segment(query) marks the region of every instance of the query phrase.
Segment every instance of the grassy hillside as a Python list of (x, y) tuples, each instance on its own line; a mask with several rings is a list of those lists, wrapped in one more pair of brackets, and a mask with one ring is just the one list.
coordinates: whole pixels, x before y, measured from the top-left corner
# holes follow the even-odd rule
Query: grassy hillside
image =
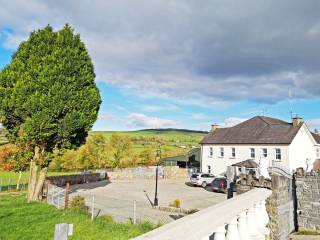
[(128, 131), (117, 132), (113, 131), (94, 131), (90, 134), (102, 134), (109, 138), (112, 134), (117, 133), (124, 134), (130, 137), (133, 144), (133, 148), (135, 152), (140, 152), (147, 148), (155, 148), (161, 143), (162, 152), (169, 156), (173, 156), (177, 154), (181, 154), (181, 150), (185, 149), (185, 152), (193, 146), (199, 146), (199, 143), (202, 139), (205, 136), (206, 132), (181, 129), (144, 129), (146, 130)]

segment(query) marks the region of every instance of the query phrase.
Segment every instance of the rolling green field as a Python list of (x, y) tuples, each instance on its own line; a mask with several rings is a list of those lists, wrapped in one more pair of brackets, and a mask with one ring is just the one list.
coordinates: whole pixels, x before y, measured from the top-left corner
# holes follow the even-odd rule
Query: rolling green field
[[(15, 185), (17, 182), (19, 174), (18, 172), (6, 171), (0, 171), (0, 185), (4, 186), (7, 185)], [(62, 175), (75, 174), (75, 172), (48, 172), (48, 176), (57, 176)], [(21, 182), (19, 183), (23, 184), (28, 183), (29, 173), (28, 171), (22, 173)]]
[(203, 138), (206, 134), (206, 132), (186, 130), (181, 129), (145, 129), (147, 130), (127, 131), (120, 132), (118, 131), (94, 131), (89, 134), (102, 134), (108, 138), (110, 138), (112, 134), (117, 133), (124, 134), (130, 137), (132, 141), (133, 149), (137, 152), (143, 151), (146, 147), (150, 147), (155, 148), (161, 143), (162, 150), (167, 151), (171, 151), (178, 150), (182, 148), (190, 149), (193, 146), (199, 146), (199, 143)]
[(116, 223), (111, 220), (107, 221), (102, 218), (98, 218), (92, 222), (87, 214), (83, 213), (77, 213), (66, 210), (59, 210), (54, 207), (44, 203), (33, 203), (27, 204), (26, 199), (24, 195), (2, 195), (0, 198), (0, 239), (13, 240), (19, 239), (22, 240), (29, 240), (34, 239), (49, 240), (53, 239), (55, 223), (73, 223), (73, 236), (67, 238), (71, 240), (80, 239), (92, 240), (97, 239), (128, 239), (142, 234), (155, 228), (156, 226), (146, 222), (135, 225), (128, 223)]

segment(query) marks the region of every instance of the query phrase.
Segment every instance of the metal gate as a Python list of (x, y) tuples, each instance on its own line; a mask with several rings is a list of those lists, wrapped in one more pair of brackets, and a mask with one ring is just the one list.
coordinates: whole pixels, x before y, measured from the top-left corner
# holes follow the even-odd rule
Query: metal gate
[(48, 183), (47, 199), (47, 203), (48, 203), (55, 206), (59, 209), (61, 208), (65, 208), (65, 202), (66, 190), (62, 188), (55, 185), (49, 184)]

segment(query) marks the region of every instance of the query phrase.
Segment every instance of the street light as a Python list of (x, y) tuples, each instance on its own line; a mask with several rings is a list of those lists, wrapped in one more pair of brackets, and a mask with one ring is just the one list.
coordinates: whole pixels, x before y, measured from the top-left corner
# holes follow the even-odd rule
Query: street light
[(158, 171), (159, 163), (161, 159), (161, 145), (158, 145), (158, 147), (155, 158), (156, 161), (158, 157), (159, 159), (159, 161), (157, 161), (156, 170), (156, 180), (155, 191), (154, 206), (158, 206), (158, 198), (157, 194), (158, 190), (157, 192), (158, 188)]

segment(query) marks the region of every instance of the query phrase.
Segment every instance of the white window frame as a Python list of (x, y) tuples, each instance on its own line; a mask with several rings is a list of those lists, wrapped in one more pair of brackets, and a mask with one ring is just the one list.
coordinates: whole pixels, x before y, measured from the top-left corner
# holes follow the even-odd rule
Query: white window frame
[(255, 159), (256, 155), (255, 152), (255, 148), (250, 148), (250, 157), (251, 159)]
[(220, 157), (224, 157), (224, 147), (220, 147)]
[(261, 154), (263, 158), (267, 158), (268, 154), (268, 149), (266, 148), (262, 148), (261, 150)]
[[(281, 148), (276, 148), (275, 151), (275, 158), (277, 161), (281, 161), (282, 157)], [(279, 150), (279, 154), (278, 152)]]
[(236, 151), (235, 147), (232, 147), (231, 150), (231, 158), (235, 158), (236, 156)]
[(320, 148), (316, 148), (316, 157), (317, 159), (320, 158)]

